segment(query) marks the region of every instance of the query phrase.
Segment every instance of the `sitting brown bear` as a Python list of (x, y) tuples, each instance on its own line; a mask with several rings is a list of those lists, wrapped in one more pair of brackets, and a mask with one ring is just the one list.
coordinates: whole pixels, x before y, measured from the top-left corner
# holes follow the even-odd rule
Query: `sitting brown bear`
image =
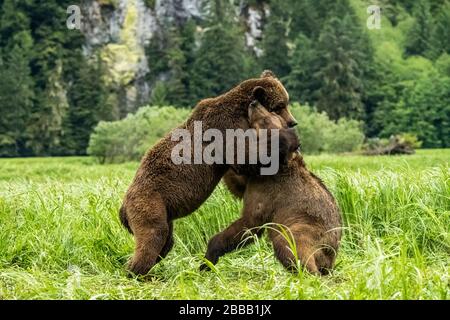
[[(172, 228), (172, 220), (188, 215), (194, 211), (207, 199), (230, 166), (225, 164), (173, 164), (171, 157), (171, 152), (178, 142), (172, 141), (170, 132), (147, 152), (143, 158), (133, 181), (126, 194), (120, 212), (121, 221), (134, 236), (136, 242), (135, 253), (129, 265), (129, 270), (135, 274), (145, 274), (163, 257), (169, 252), (173, 245)], [(291, 127), (297, 124), (288, 109), (288, 102), (289, 98), (286, 90), (278, 79), (271, 72), (265, 71), (261, 77), (245, 81), (221, 96), (200, 101), (189, 118), (179, 129), (186, 129), (193, 135), (195, 121), (202, 121), (202, 131), (214, 128), (225, 134), (226, 129), (241, 129), (245, 130), (249, 128), (248, 117), (249, 104), (255, 99), (270, 110), (276, 110)], [(234, 167), (237, 172), (245, 171), (245, 167)]]
[[(243, 241), (243, 236), (249, 232), (261, 235), (264, 229), (259, 227), (268, 223), (276, 223), (269, 228), (269, 236), (273, 244), (276, 256), (287, 269), (296, 269), (298, 259), (303, 266), (310, 272), (314, 274), (325, 274), (333, 267), (341, 236), (341, 219), (340, 212), (333, 197), (319, 178), (307, 170), (302, 157), (296, 150), (299, 142), (292, 138), (290, 158), (288, 164), (281, 167), (278, 174), (271, 176), (238, 177), (246, 180), (243, 197), (244, 205), (241, 218), (236, 221), (223, 231), (214, 236), (208, 243), (206, 258), (213, 264), (217, 263), (219, 257), (237, 248), (240, 243), (248, 244), (252, 238), (247, 236), (247, 241)], [(281, 128), (287, 126), (282, 117), (269, 112), (257, 102), (249, 107), (249, 123), (256, 128)], [(296, 251), (288, 243), (285, 236), (279, 231), (283, 228), (292, 236)], [(201, 269), (208, 269), (207, 264), (202, 264)]]

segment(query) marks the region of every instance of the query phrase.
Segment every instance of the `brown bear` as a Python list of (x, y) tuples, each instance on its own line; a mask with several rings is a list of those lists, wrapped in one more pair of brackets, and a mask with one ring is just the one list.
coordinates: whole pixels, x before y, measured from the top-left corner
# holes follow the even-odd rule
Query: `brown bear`
[[(236, 221), (223, 231), (214, 236), (209, 242), (205, 258), (214, 264), (218, 262), (219, 257), (237, 248), (239, 244), (247, 244), (251, 242), (252, 237), (244, 238), (249, 232), (260, 236), (264, 230), (261, 226), (269, 223), (269, 236), (273, 244), (276, 256), (285, 267), (291, 270), (296, 270), (298, 260), (310, 272), (314, 274), (326, 274), (333, 267), (341, 236), (341, 215), (334, 198), (320, 179), (308, 171), (300, 153), (296, 151), (298, 144), (296, 139), (292, 139), (288, 164), (281, 167), (277, 175), (269, 176), (257, 176), (247, 177), (244, 193), (244, 205), (241, 218)], [(268, 111), (258, 103), (249, 107), (249, 123), (257, 128), (279, 128), (286, 127), (284, 120), (277, 115)], [(200, 269), (208, 269), (207, 265), (203, 264)], [(287, 239), (292, 239), (290, 246)]]
[[(172, 227), (172, 220), (188, 215), (197, 209), (210, 195), (230, 166), (226, 164), (174, 164), (171, 158), (172, 149), (179, 143), (172, 140), (171, 132), (150, 149), (143, 158), (132, 183), (126, 193), (120, 212), (121, 221), (134, 236), (136, 242), (135, 253), (129, 264), (129, 268), (132, 273), (140, 275), (146, 274), (161, 258), (165, 257), (173, 246)], [(202, 121), (202, 131), (212, 128), (217, 129), (224, 134), (226, 129), (241, 129), (245, 130), (249, 128), (248, 117), (249, 104), (255, 99), (270, 110), (274, 110), (280, 114), (289, 126), (293, 126), (297, 123), (288, 110), (289, 97), (286, 90), (281, 83), (270, 71), (266, 71), (258, 78), (246, 80), (228, 92), (218, 97), (206, 99), (199, 102), (188, 120), (177, 129), (187, 129), (192, 134), (194, 130), (194, 121)], [(234, 166), (235, 171), (241, 173), (245, 166)]]

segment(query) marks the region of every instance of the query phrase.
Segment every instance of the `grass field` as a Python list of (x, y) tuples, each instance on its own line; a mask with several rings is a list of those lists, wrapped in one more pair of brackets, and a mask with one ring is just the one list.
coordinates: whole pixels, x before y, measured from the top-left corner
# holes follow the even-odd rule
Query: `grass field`
[(98, 165), (92, 158), (0, 159), (0, 299), (450, 299), (450, 261), (450, 150), (420, 150), (416, 155), (389, 157), (340, 156), (326, 155), (305, 157), (309, 167), (321, 177), (338, 200), (345, 222), (344, 236), (333, 275), (319, 278), (306, 273), (290, 274), (276, 261), (270, 244), (264, 237), (253, 245), (223, 257), (212, 272), (198, 272), (209, 238), (239, 216), (241, 205), (221, 185), (197, 212), (175, 223), (175, 247), (167, 257), (152, 270), (153, 277), (146, 281), (127, 278), (124, 266), (132, 253), (134, 242), (132, 238), (120, 224), (117, 213), (123, 195), (133, 176), (138, 164)]

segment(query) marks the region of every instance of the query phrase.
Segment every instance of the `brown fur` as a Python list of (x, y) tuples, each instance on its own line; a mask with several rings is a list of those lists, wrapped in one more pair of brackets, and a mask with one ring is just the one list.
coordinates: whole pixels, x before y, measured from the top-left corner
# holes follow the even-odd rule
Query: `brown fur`
[(223, 181), (226, 186), (231, 193), (236, 197), (240, 199), (242, 199), (244, 195), (247, 183), (248, 180), (246, 176), (237, 174), (234, 170), (228, 170), (225, 174), (223, 178)]
[[(341, 219), (340, 212), (333, 197), (319, 178), (307, 170), (302, 157), (298, 152), (291, 152), (292, 157), (287, 165), (283, 167), (277, 175), (271, 176), (257, 176), (247, 178), (244, 194), (244, 206), (241, 217), (226, 229), (212, 238), (209, 242), (206, 257), (213, 264), (217, 263), (220, 256), (235, 249), (242, 241), (247, 231), (260, 236), (264, 230), (259, 227), (267, 223), (276, 223), (269, 230), (269, 236), (273, 244), (276, 256), (286, 268), (295, 270), (297, 265), (296, 260), (296, 255), (301, 263), (310, 272), (316, 274), (325, 274), (333, 267), (341, 236)], [(274, 114), (269, 113), (261, 107), (256, 110), (259, 115), (249, 112), (250, 123), (257, 127), (264, 128), (264, 126), (283, 125), (283, 119)], [(292, 236), (296, 246), (295, 256), (284, 236), (279, 232), (282, 225)], [(294, 140), (292, 144), (295, 148), (299, 144)], [(206, 264), (202, 265), (202, 269), (207, 268)], [(251, 243), (247, 240), (244, 244)]]
[[(258, 131), (261, 129), (285, 129), (289, 126), (282, 116), (271, 116), (269, 111), (256, 101), (254, 101), (250, 104), (249, 111), (249, 118), (252, 119), (252, 127)], [(231, 169), (226, 172), (223, 178), (224, 183), (231, 193), (240, 199), (243, 198), (248, 179), (247, 176), (238, 174), (235, 170)], [(289, 150), (287, 143), (293, 143), (294, 140), (297, 140), (296, 136), (293, 131), (280, 131), (280, 152), (289, 151), (295, 151), (297, 147), (293, 150)], [(286, 155), (282, 154), (280, 159), (282, 163), (287, 162)]]
[[(126, 193), (120, 213), (121, 221), (134, 235), (136, 243), (135, 253), (129, 265), (129, 270), (135, 274), (145, 274), (163, 257), (169, 252), (173, 244), (172, 231), (172, 220), (188, 215), (194, 211), (207, 199), (230, 166), (226, 165), (189, 164), (175, 165), (170, 158), (173, 147), (179, 142), (172, 142), (170, 132), (146, 153), (131, 185)], [(202, 121), (204, 130), (215, 128), (225, 133), (225, 129), (248, 129), (248, 107), (252, 100), (256, 99), (269, 109), (278, 108), (282, 109), (287, 122), (296, 123), (287, 109), (289, 98), (285, 89), (277, 79), (266, 74), (261, 78), (251, 79), (243, 82), (228, 92), (218, 97), (203, 100), (198, 103), (189, 119), (178, 128), (188, 129), (193, 134), (194, 121)], [(245, 171), (244, 167), (237, 166), (233, 168), (238, 172)]]

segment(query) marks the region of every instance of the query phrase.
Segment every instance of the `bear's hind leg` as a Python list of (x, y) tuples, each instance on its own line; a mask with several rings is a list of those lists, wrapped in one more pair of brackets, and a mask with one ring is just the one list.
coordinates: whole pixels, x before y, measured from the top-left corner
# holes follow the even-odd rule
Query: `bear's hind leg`
[(294, 250), (284, 236), (278, 232), (271, 230), (269, 234), (272, 241), (276, 257), (287, 270), (292, 271), (297, 271), (297, 258), (308, 272), (315, 275), (320, 275), (321, 273), (317, 265), (315, 248), (314, 244), (315, 242), (312, 237), (307, 234), (307, 229), (305, 233), (295, 228), (296, 230), (291, 229), (291, 230), (295, 243), (296, 255), (294, 255)]
[(336, 253), (335, 250), (329, 247), (323, 247), (315, 253), (315, 257), (317, 265), (321, 274), (326, 275), (330, 274), (331, 270), (333, 269), (336, 257)]
[(136, 275), (146, 275), (154, 265), (158, 262), (158, 258), (168, 240), (170, 228), (167, 218), (166, 208), (160, 196), (158, 194), (149, 201), (145, 201), (145, 206), (128, 206), (127, 209), (130, 225), (134, 234), (136, 243), (134, 256), (129, 264), (129, 270)]
[(172, 248), (174, 244), (173, 233), (173, 222), (171, 221), (169, 222), (168, 223), (169, 227), (169, 231), (166, 242), (163, 247), (158, 257), (156, 262), (158, 263), (160, 261), (164, 258), (165, 258)]

